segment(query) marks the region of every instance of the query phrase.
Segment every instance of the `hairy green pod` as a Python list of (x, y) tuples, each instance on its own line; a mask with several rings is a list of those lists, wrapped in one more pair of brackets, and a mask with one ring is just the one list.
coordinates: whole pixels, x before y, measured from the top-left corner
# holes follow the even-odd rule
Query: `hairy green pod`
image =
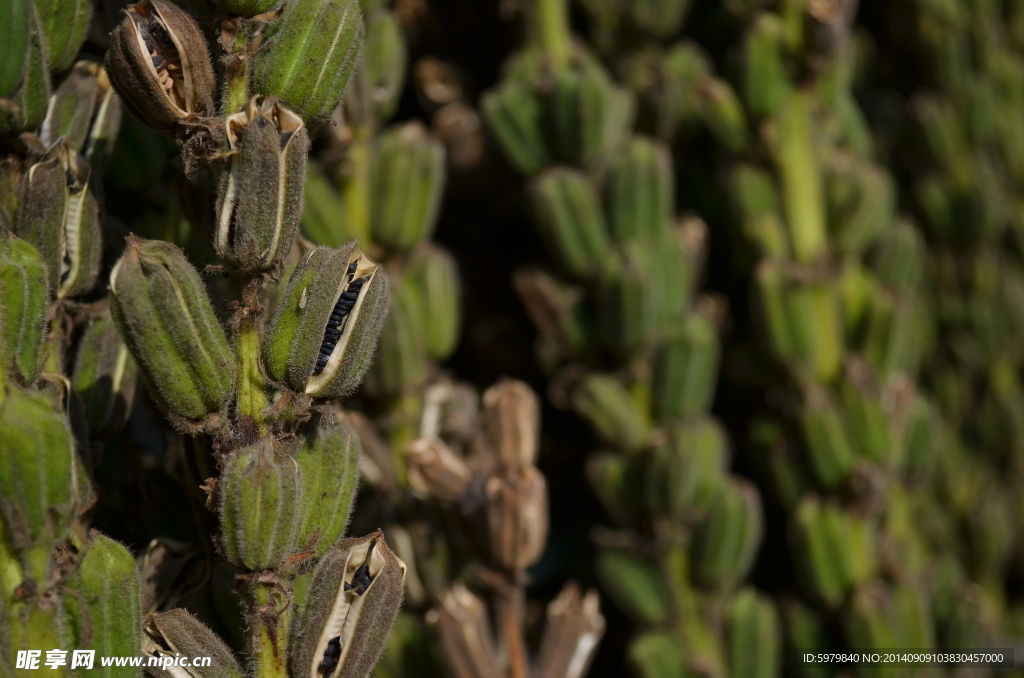
[(220, 179), (216, 204), (217, 222), (214, 245), (218, 255), (239, 270), (251, 272), (275, 270), (290, 250), (293, 237), (302, 216), (309, 138), (302, 118), (286, 108), (274, 97), (253, 97), (245, 111), (226, 117), (225, 126), (231, 154), (228, 168)]
[(408, 292), (416, 295), (421, 317), (420, 324), (428, 353), (435, 361), (442, 362), (450, 356), (458, 342), (460, 330), (461, 289), (457, 264), (453, 256), (445, 250), (427, 243), (414, 253), (404, 273)]
[(563, 69), (554, 74), (554, 85), (547, 99), (547, 120), (550, 143), (560, 161), (574, 166), (596, 171), (605, 167), (612, 153), (625, 136), (632, 118), (632, 100), (626, 92), (617, 89), (604, 69), (596, 61), (588, 61), (576, 67)]
[(680, 94), (679, 106), (676, 111), (677, 124), (688, 124), (699, 120), (701, 116), (701, 107), (700, 98), (697, 94), (702, 83), (712, 75), (714, 68), (710, 57), (695, 41), (683, 40), (675, 44), (664, 56), (664, 67), (665, 77)]
[[(226, 643), (185, 609), (178, 608), (162, 613), (153, 613), (145, 620), (142, 639), (142, 654), (148, 657), (210, 657), (210, 665), (202, 668), (189, 668), (188, 675), (195, 678), (242, 678), (245, 674), (240, 663)], [(164, 672), (146, 668), (147, 678), (155, 678)]]
[(337, 188), (330, 177), (315, 165), (307, 165), (306, 181), (304, 193), (304, 208), (302, 214), (302, 230), (311, 241), (323, 246), (338, 247), (353, 239), (353, 235), (346, 219), (345, 205), (340, 196)]
[(748, 164), (741, 164), (732, 170), (729, 181), (733, 199), (737, 201), (736, 217), (745, 236), (754, 243), (762, 256), (768, 259), (784, 260), (789, 258), (789, 249), (788, 236), (781, 218), (781, 210), (778, 193), (773, 176), (762, 168)]
[[(23, 35), (27, 40), (26, 50), (21, 57), (12, 54), (12, 65), (22, 61), (17, 77), (12, 71), (9, 75), (18, 83), (14, 89), (0, 92), (0, 100), (4, 100), (4, 105), (0, 107), (0, 134), (14, 135), (22, 131), (37, 129), (45, 117), (51, 86), (45, 44), (39, 16), (33, 3), (29, 2), (26, 8), (28, 15), (28, 26), (18, 26), (19, 15), (12, 16), (14, 30), (20, 28), (24, 31)], [(13, 49), (24, 39), (19, 36), (10, 36)], [(20, 5), (25, 0), (14, 0), (13, 5)]]
[(674, 216), (674, 174), (671, 156), (667, 147), (660, 142), (640, 137), (632, 137), (610, 161), (608, 171), (607, 210), (610, 232), (617, 241), (632, 240), (654, 241), (667, 230)]
[(367, 89), (371, 98), (370, 103), (379, 119), (385, 120), (392, 117), (399, 102), (405, 81), (408, 58), (408, 50), (402, 27), (394, 13), (386, 10), (367, 11), (365, 34), (365, 55), (362, 67)]
[(21, 197), (16, 216), (15, 233), (37, 249), (47, 269), (47, 277), (51, 291), (55, 291), (60, 279), (62, 256), (62, 233), (69, 193), (66, 176), (69, 151), (62, 141), (50, 148), (44, 157), (30, 167), (24, 178)]
[(0, 15), (0, 98), (8, 98), (15, 92), (22, 79), (28, 52), (31, 14), (33, 10), (32, 0), (12, 0), (5, 4)]
[(804, 364), (823, 382), (830, 382), (838, 376), (842, 368), (844, 353), (844, 335), (842, 305), (837, 281), (829, 278), (802, 280), (790, 279), (785, 299), (790, 324), (795, 338), (799, 356)]
[(649, 498), (645, 492), (651, 492), (645, 484), (642, 471), (626, 457), (620, 453), (612, 452), (594, 452), (587, 457), (585, 470), (588, 482), (598, 499), (614, 521), (620, 524), (629, 524), (644, 500), (658, 502), (659, 495)]
[(380, 530), (365, 537), (342, 540), (322, 558), (314, 571), (309, 597), (294, 619), (292, 633), (291, 672), (298, 678), (362, 678), (370, 673), (385, 647), (388, 634), (397, 616), (403, 597), (406, 566), (387, 546)]
[(598, 336), (604, 347), (625, 361), (642, 354), (655, 346), (663, 328), (662, 317), (664, 309), (661, 305), (659, 295), (661, 291), (653, 279), (655, 274), (652, 253), (647, 249), (635, 243), (629, 243), (622, 249), (620, 257), (612, 258), (607, 262), (599, 283), (597, 305), (597, 322)]
[(54, 73), (65, 71), (71, 66), (80, 46), (85, 38), (91, 12), (91, 3), (87, 0), (34, 0), (39, 16), (50, 71)]
[(730, 599), (725, 614), (725, 644), (727, 662), (731, 676), (749, 676), (753, 678), (778, 678), (782, 671), (782, 638), (779, 614), (772, 599), (751, 588), (743, 588)]
[[(78, 567), (64, 585), (71, 594), (65, 594), (64, 601), (69, 611), (78, 647), (93, 650), (100, 656), (140, 656), (142, 635), (139, 580), (135, 562), (131, 554), (125, 546), (101, 534), (93, 532)], [(98, 661), (93, 667), (100, 670), (99, 675), (111, 678), (125, 674), (123, 668), (101, 666)]]
[(42, 366), (44, 342), (47, 330), (47, 314), (49, 303), (47, 270), (39, 254), (30, 244), (11, 235), (0, 233), (0, 298), (4, 299), (0, 307), (0, 350), (4, 363), (3, 367), (23, 384), (32, 384), (38, 378)]
[[(264, 369), (271, 378), (288, 384), (292, 389), (317, 398), (336, 398), (348, 394), (359, 384), (370, 365), (387, 311), (389, 296), (388, 280), (383, 268), (364, 255), (354, 241), (337, 249), (319, 248), (308, 254), (294, 270), (264, 339), (262, 354)], [(348, 294), (355, 298), (345, 299), (342, 294)]]
[(81, 337), (72, 375), (72, 387), (83, 403), (90, 433), (93, 437), (102, 439), (113, 435), (126, 424), (134, 403), (138, 372), (136, 363), (122, 340), (108, 308), (102, 315), (90, 323)]
[(715, 420), (705, 417), (680, 422), (672, 426), (668, 433), (668, 439), (653, 450), (646, 468), (645, 501), (650, 511), (655, 514), (666, 515), (683, 523), (693, 524), (703, 519), (719, 500), (725, 490), (726, 474), (730, 458), (727, 440), (723, 428)]
[(651, 424), (646, 414), (640, 409), (630, 393), (623, 384), (612, 376), (598, 373), (591, 373), (584, 377), (572, 392), (571, 399), (573, 409), (593, 426), (599, 438), (616, 448), (631, 451), (638, 450), (646, 443), (651, 431)]
[(765, 259), (756, 267), (755, 278), (759, 300), (758, 311), (761, 323), (768, 338), (768, 342), (775, 354), (782, 360), (791, 360), (801, 356), (799, 339), (791, 317), (791, 311), (788, 301), (788, 291), (789, 283), (783, 266), (776, 261)]
[(295, 541), (298, 549), (312, 550), (320, 557), (329, 550), (343, 534), (353, 507), (359, 479), (360, 442), (353, 429), (348, 424), (338, 423), (325, 427), (316, 422), (306, 428), (295, 456), (301, 480), (302, 498), (298, 512), (298, 523)]
[(291, 455), (276, 449), (268, 437), (255, 445), (236, 452), (226, 461), (217, 486), (221, 533), (220, 540), (225, 557), (234, 565), (245, 570), (256, 572), (279, 568), (296, 550), (296, 532), (301, 518), (299, 510), (303, 496), (303, 490), (298, 463)]
[(379, 394), (397, 395), (421, 385), (429, 376), (431, 368), (423, 325), (425, 319), (419, 293), (407, 277), (403, 277), (398, 282), (390, 299), (388, 314), (381, 330), (378, 355), (367, 375), (367, 388)]
[(833, 647), (829, 640), (822, 620), (816, 612), (794, 597), (785, 597), (780, 602), (780, 609), (783, 621), (787, 654), (786, 668), (800, 678), (831, 678), (832, 672), (826, 665), (804, 662), (800, 653), (810, 648), (815, 648), (822, 651), (829, 651)]
[(898, 455), (902, 452), (889, 419), (891, 407), (883, 405), (883, 395), (872, 379), (873, 375), (866, 374), (863, 363), (852, 362), (848, 364), (847, 377), (839, 386), (840, 401), (846, 421), (846, 427), (851, 450), (885, 468), (893, 468), (898, 466)]
[(829, 607), (835, 607), (855, 585), (870, 578), (876, 567), (874, 527), (864, 518), (853, 515), (832, 504), (822, 504), (816, 497), (810, 496), (801, 501), (796, 510), (792, 535), (797, 557), (798, 571), (805, 587), (811, 595)]
[[(854, 591), (844, 617), (846, 636), (851, 646), (868, 650), (878, 651), (903, 646), (899, 643), (897, 623), (890, 593), (882, 582), (872, 581), (860, 586)], [(868, 675), (878, 676), (883, 675), (876, 666), (875, 670), (864, 672)], [(915, 648), (923, 651), (927, 648)]]
[(66, 417), (56, 411), (50, 397), (9, 387), (0, 404), (0, 509), (3, 515), (7, 537), (19, 552), (41, 547), (47, 552), (65, 537), (84, 499), (78, 495), (84, 470), (76, 453)]
[(654, 372), (654, 406), (657, 414), (663, 421), (685, 417), (709, 409), (714, 397), (720, 356), (720, 349), (716, 330), (709, 320), (698, 314), (693, 314), (688, 317), (680, 331), (661, 342), (657, 351)]
[(124, 341), (138, 365), (151, 396), (166, 414), (188, 420), (199, 420), (221, 409), (232, 393), (234, 378), (234, 358), (226, 336), (216, 317), (199, 274), (178, 247), (162, 241), (149, 241), (129, 236), (124, 254), (112, 270), (110, 280), (112, 314)]
[(418, 122), (410, 122), (392, 128), (382, 133), (375, 142), (371, 191), (373, 196), (371, 227), (374, 242), (399, 251), (409, 251), (417, 244), (430, 238), (437, 221), (445, 178), (445, 150), (443, 144), (431, 135), (425, 126)]
[(485, 119), (506, 157), (521, 173), (533, 176), (551, 164), (552, 153), (547, 145), (544, 127), (544, 104), (525, 82), (509, 79), (496, 88), (485, 93), (481, 100), (481, 109)]
[(713, 507), (704, 521), (697, 526), (691, 552), (693, 556), (693, 572), (698, 581), (718, 591), (725, 591), (732, 588), (745, 577), (752, 565), (763, 536), (763, 514), (758, 491), (754, 485), (734, 479), (725, 485), (720, 499)]
[(530, 197), (538, 217), (538, 225), (549, 247), (567, 270), (578, 278), (589, 278), (595, 276), (611, 250), (611, 244), (601, 204), (596, 190), (589, 178), (580, 171), (559, 167), (547, 171), (531, 184)]
[(285, 6), (281, 16), (269, 24), (264, 33), (262, 47), (253, 58), (251, 76), (253, 90), (269, 96), (276, 96), (308, 118), (317, 118), (329, 114), (342, 97), (361, 51), (364, 37), (364, 28), (358, 0), (298, 0)]
[(897, 641), (901, 647), (929, 650), (937, 647), (934, 616), (930, 599), (930, 592), (921, 582), (911, 581), (901, 581), (892, 587), (892, 595), (895, 618), (895, 625), (898, 635)]
[(74, 150), (69, 150), (66, 165), (66, 174), (68, 194), (61, 232), (61, 250), (60, 273), (56, 294), (58, 299), (76, 296), (89, 292), (94, 286), (98, 277), (102, 250), (102, 241), (99, 205), (90, 179), (93, 168)]
[(126, 105), (139, 120), (161, 133), (170, 134), (178, 130), (179, 123), (188, 123), (212, 113), (214, 88), (216, 84), (208, 47), (201, 29), (192, 17), (169, 0), (142, 0), (124, 10), (125, 17), (110, 35), (110, 45), (105, 56), (105, 68), (114, 87)]
[(658, 571), (647, 561), (625, 551), (605, 550), (598, 555), (595, 564), (596, 571), (606, 593), (621, 610), (638, 623), (646, 626), (659, 623), (670, 615), (670, 596)]
[(804, 405), (800, 413), (800, 420), (808, 463), (819, 485), (824, 489), (829, 490), (837, 488), (849, 475), (852, 469), (855, 456), (842, 415), (834, 399), (826, 389), (809, 385), (804, 396)]
[(39, 133), (39, 140), (46, 146), (51, 146), (61, 135), (65, 138), (70, 148), (80, 151), (84, 150), (84, 145), (100, 92), (98, 77), (101, 67), (93, 62), (79, 61), (50, 97), (47, 113)]
[(700, 113), (703, 120), (717, 140), (730, 151), (737, 153), (742, 152), (750, 143), (750, 136), (747, 119), (741, 103), (734, 90), (727, 81), (711, 77), (704, 80), (700, 89)]

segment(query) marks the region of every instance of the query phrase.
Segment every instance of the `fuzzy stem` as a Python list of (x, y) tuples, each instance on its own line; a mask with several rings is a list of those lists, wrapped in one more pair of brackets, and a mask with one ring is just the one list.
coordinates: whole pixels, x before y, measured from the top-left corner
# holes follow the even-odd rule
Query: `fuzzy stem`
[(249, 95), (247, 83), (248, 71), (248, 61), (246, 57), (247, 36), (244, 30), (238, 30), (230, 47), (230, 54), (236, 59), (227, 69), (222, 109), (222, 114), (226, 116), (241, 111), (247, 104), (249, 100)]
[(286, 588), (283, 592), (273, 586), (255, 581), (252, 587), (255, 604), (255, 613), (252, 620), (253, 632), (253, 651), (256, 664), (256, 678), (288, 678), (288, 673), (286, 664), (291, 617), (291, 596), (286, 583), (281, 584)]
[(522, 612), (524, 592), (522, 586), (518, 584), (510, 584), (500, 589), (498, 593), (498, 610), (501, 632), (505, 642), (509, 657), (509, 678), (529, 678), (530, 672), (527, 656), (525, 640), (523, 636), (523, 625)]
[(567, 0), (537, 0), (536, 11), (537, 28), (542, 47), (550, 58), (553, 70), (558, 71), (569, 65), (571, 54), (571, 35), (569, 27)]
[(259, 366), (260, 354), (260, 329), (261, 309), (259, 303), (260, 281), (258, 277), (236, 279), (235, 286), (240, 301), (234, 324), (236, 329), (235, 348), (237, 363), (237, 415), (244, 428), (246, 423), (251, 421), (257, 437), (264, 437), (268, 431), (268, 423), (264, 413), (270, 402), (266, 383)]

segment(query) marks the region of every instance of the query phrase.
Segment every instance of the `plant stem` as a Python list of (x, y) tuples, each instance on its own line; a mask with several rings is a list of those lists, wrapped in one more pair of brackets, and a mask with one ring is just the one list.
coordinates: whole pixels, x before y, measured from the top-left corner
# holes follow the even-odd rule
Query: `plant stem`
[(249, 94), (247, 85), (248, 65), (246, 50), (248, 37), (244, 29), (238, 29), (230, 48), (230, 54), (235, 58), (228, 64), (222, 107), (222, 114), (226, 116), (241, 111), (249, 101)]
[(530, 674), (526, 651), (525, 641), (522, 634), (523, 630), (522, 610), (524, 593), (521, 584), (508, 584), (500, 589), (498, 593), (498, 610), (501, 632), (505, 642), (509, 657), (509, 678), (529, 678)]
[(551, 60), (553, 70), (558, 71), (563, 69), (569, 65), (571, 54), (571, 34), (569, 29), (568, 10), (566, 0), (537, 0), (536, 9), (537, 30), (542, 47)]
[(253, 652), (256, 659), (256, 678), (288, 678), (288, 673), (286, 664), (291, 617), (291, 595), (286, 582), (281, 582), (284, 591), (270, 584), (254, 581), (251, 588), (255, 601), (255, 613), (253, 617)]
[(236, 281), (235, 288), (238, 292), (240, 307), (236, 314), (235, 325), (236, 330), (235, 345), (237, 364), (237, 412), (240, 422), (252, 421), (257, 437), (264, 437), (268, 431), (268, 425), (264, 413), (269, 404), (269, 400), (265, 380), (259, 368), (260, 352), (260, 329), (259, 325), (261, 314), (259, 302), (260, 281), (259, 276)]

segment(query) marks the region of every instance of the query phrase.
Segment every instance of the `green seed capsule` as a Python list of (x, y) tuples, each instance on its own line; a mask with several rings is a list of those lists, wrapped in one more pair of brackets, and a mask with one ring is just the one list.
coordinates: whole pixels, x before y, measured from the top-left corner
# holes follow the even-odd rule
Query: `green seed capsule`
[(855, 456), (842, 415), (832, 395), (825, 389), (818, 387), (808, 387), (800, 417), (808, 463), (821, 488), (829, 490), (837, 488), (849, 475), (852, 470)]
[(782, 101), (786, 97), (791, 86), (785, 63), (785, 23), (779, 16), (769, 13), (763, 13), (754, 20), (746, 39), (744, 53), (744, 84), (743, 93), (747, 109), (753, 117), (759, 119), (771, 117), (778, 109)]
[(416, 303), (421, 315), (420, 325), (423, 329), (427, 351), (435, 361), (442, 362), (448, 358), (454, 350), (459, 339), (460, 323), (461, 293), (458, 270), (454, 257), (446, 251), (427, 243), (414, 253), (405, 272), (409, 292), (416, 296)]
[(161, 241), (149, 241), (129, 236), (125, 253), (112, 270), (110, 281), (113, 317), (129, 350), (138, 365), (152, 397), (166, 414), (188, 420), (200, 420), (221, 409), (233, 390), (234, 357), (223, 330), (217, 321), (201, 277), (177, 246)]
[(630, 4), (631, 17), (636, 26), (653, 35), (668, 38), (678, 31), (691, 5), (690, 0), (640, 0)]
[(137, 366), (127, 347), (123, 342), (108, 309), (87, 327), (80, 341), (72, 378), (72, 387), (82, 400), (90, 433), (93, 437), (104, 439), (118, 432), (126, 423), (134, 402), (137, 379)]
[(343, 94), (362, 48), (364, 29), (358, 0), (297, 0), (286, 5), (281, 15), (267, 27), (263, 36), (263, 45), (252, 61), (252, 76), (253, 90), (269, 96), (276, 96), (308, 118), (324, 117), (337, 105)]
[[(23, 30), (22, 34), (27, 40), (26, 50), (21, 58), (12, 54), (13, 63), (23, 62), (18, 74), (10, 73), (17, 83), (14, 89), (0, 92), (0, 100), (5, 104), (0, 107), (0, 135), (15, 135), (19, 132), (36, 129), (42, 122), (45, 116), (51, 87), (49, 71), (39, 15), (30, 1), (27, 8), (28, 14), (28, 26), (21, 26), (17, 15), (13, 17), (13, 30)], [(22, 38), (12, 35), (11, 47), (15, 49)], [(18, 5), (25, 0), (14, 0), (13, 5)]]
[[(141, 651), (141, 630), (139, 580), (135, 562), (127, 548), (114, 540), (94, 532), (86, 548), (78, 567), (64, 585), (74, 595), (65, 595), (64, 600), (70, 614), (77, 647), (95, 650), (99, 656), (138, 656)], [(98, 666), (101, 676), (117, 676), (116, 670)]]
[(47, 329), (47, 314), (49, 300), (46, 269), (37, 251), (28, 243), (13, 236), (0, 234), (0, 298), (4, 299), (0, 306), (0, 353), (4, 361), (3, 367), (16, 377), (22, 384), (30, 385), (38, 378), (42, 365), (44, 341)]
[(620, 259), (608, 258), (599, 286), (597, 305), (598, 336), (605, 347), (623, 360), (635, 357), (654, 347), (659, 338), (661, 313), (664, 309), (660, 307), (659, 289), (654, 283), (654, 267), (652, 253), (646, 248), (634, 243), (630, 243), (623, 247)]
[(735, 594), (728, 604), (725, 617), (725, 644), (730, 675), (757, 678), (779, 678), (782, 668), (782, 644), (779, 614), (771, 598), (750, 588), (744, 588)]
[(94, 62), (80, 61), (74, 67), (50, 98), (47, 114), (39, 133), (39, 138), (44, 146), (51, 146), (61, 135), (66, 139), (70, 148), (80, 151), (84, 150), (84, 144), (100, 93), (98, 79), (101, 67)]
[(238, 660), (226, 643), (185, 609), (177, 608), (164, 613), (153, 613), (145, 621), (142, 640), (142, 654), (152, 658), (205, 657), (210, 658), (210, 665), (202, 668), (189, 667), (187, 674), (190, 678), (242, 678), (245, 674)]
[(607, 202), (610, 231), (617, 240), (654, 240), (668, 230), (674, 216), (674, 175), (671, 156), (667, 148), (661, 143), (640, 137), (633, 137), (610, 162), (608, 179)]
[(229, 116), (225, 121), (226, 134), (231, 151), (230, 166), (220, 180), (216, 210), (218, 218), (214, 245), (218, 255), (240, 270), (252, 272), (274, 270), (289, 250), (302, 213), (309, 138), (301, 118), (286, 108), (274, 96), (263, 99), (254, 96), (245, 111)]
[(45, 156), (31, 166), (25, 175), (22, 186), (22, 193), (16, 216), (15, 233), (37, 249), (47, 269), (47, 276), (51, 291), (56, 291), (60, 279), (62, 256), (62, 232), (69, 196), (67, 177), (69, 150), (64, 143), (60, 142), (49, 149)]
[(105, 67), (115, 88), (128, 108), (143, 122), (159, 132), (170, 134), (177, 130), (179, 123), (193, 122), (212, 112), (215, 80), (207, 44), (201, 29), (192, 17), (168, 0), (143, 0), (124, 10), (125, 18), (111, 34), (110, 46), (106, 55)]
[(269, 11), (280, 1), (278, 0), (216, 0), (217, 7), (221, 12), (245, 17), (254, 17)]
[(290, 660), (292, 675), (298, 678), (362, 678), (370, 673), (385, 647), (388, 634), (397, 616), (403, 597), (406, 566), (388, 547), (380, 530), (365, 537), (342, 540), (320, 560), (315, 570), (307, 602), (296, 617), (292, 629), (292, 651)]
[(315, 422), (307, 427), (295, 457), (300, 473), (302, 488), (302, 501), (299, 508), (296, 544), (299, 549), (313, 551), (320, 557), (329, 550), (343, 534), (353, 507), (359, 479), (360, 442), (352, 428), (346, 424), (335, 424), (326, 428)]
[(670, 613), (670, 595), (659, 572), (646, 560), (626, 551), (606, 550), (599, 554), (595, 564), (596, 571), (604, 590), (620, 609), (642, 625), (656, 624), (665, 619)]
[(32, 0), (10, 0), (0, 10), (0, 61), (0, 98), (8, 98), (15, 92), (23, 77), (23, 70), (28, 54), (30, 20), (33, 9)]
[(595, 188), (587, 176), (581, 172), (565, 168), (555, 168), (546, 172), (531, 185), (530, 193), (532, 202), (537, 213), (541, 232), (553, 252), (561, 261), (567, 270), (579, 278), (587, 278), (595, 276), (611, 249), (610, 241), (602, 207)]
[(389, 10), (367, 12), (365, 40), (365, 59), (362, 65), (366, 91), (370, 97), (370, 104), (374, 110), (378, 119), (386, 120), (392, 117), (398, 104), (405, 81), (408, 58), (408, 51), (402, 27), (394, 13)]
[(614, 447), (631, 451), (639, 449), (647, 442), (651, 427), (651, 423), (646, 415), (638, 406), (625, 386), (612, 376), (596, 373), (586, 375), (573, 391), (572, 404), (574, 410), (590, 422), (601, 439)]
[(543, 120), (543, 102), (532, 91), (526, 83), (515, 80), (508, 80), (496, 89), (491, 90), (484, 94), (481, 101), (481, 108), (487, 123), (510, 162), (524, 174), (535, 175), (550, 164), (551, 152), (546, 143)]
[(0, 406), (0, 510), (3, 514), (6, 536), (20, 553), (41, 546), (48, 550), (64, 539), (84, 499), (79, 492), (85, 471), (75, 451), (67, 419), (55, 409), (50, 398), (40, 394), (9, 387)]
[(374, 241), (394, 250), (409, 251), (417, 244), (429, 239), (437, 220), (445, 179), (445, 148), (420, 122), (411, 122), (386, 130), (375, 142), (372, 181), (373, 207), (371, 226)]
[(382, 267), (365, 256), (354, 242), (337, 249), (319, 248), (306, 256), (295, 269), (264, 339), (262, 355), (264, 368), (269, 376), (315, 398), (336, 398), (348, 394), (359, 384), (370, 365), (387, 310), (389, 294), (387, 277)]
[(91, 12), (91, 3), (87, 0), (34, 0), (39, 16), (47, 52), (47, 61), (51, 72), (58, 73), (67, 70), (71, 65), (85, 37)]
[(597, 61), (589, 61), (577, 67), (562, 69), (554, 75), (555, 82), (547, 101), (548, 137), (560, 161), (592, 171), (599, 171), (607, 165), (612, 153), (623, 139), (631, 125), (633, 102), (628, 93), (615, 87), (607, 73)]
[(423, 323), (425, 319), (418, 292), (407, 277), (402, 277), (393, 288), (387, 317), (381, 330), (377, 357), (367, 375), (367, 388), (376, 394), (396, 395), (410, 391), (422, 385), (430, 375), (431, 363), (428, 355)]
[(725, 489), (719, 502), (715, 504), (705, 521), (699, 525), (695, 531), (692, 551), (694, 576), (705, 585), (719, 591), (729, 590), (745, 577), (752, 565), (763, 536), (763, 514), (758, 491), (754, 485), (734, 479)]
[(303, 490), (297, 462), (291, 455), (276, 449), (270, 439), (265, 438), (255, 445), (236, 452), (226, 461), (217, 486), (221, 529), (221, 542), (225, 557), (237, 567), (255, 572), (279, 568), (296, 550), (296, 533), (300, 519), (299, 510)]
[(664, 420), (676, 419), (695, 414), (710, 408), (716, 388), (720, 351), (716, 330), (709, 320), (694, 313), (687, 320), (679, 332), (669, 337), (659, 345), (656, 357), (654, 377), (654, 405), (658, 416)]
[(709, 418), (700, 418), (677, 423), (670, 431), (668, 440), (653, 450), (647, 466), (644, 498), (651, 513), (665, 515), (684, 523), (693, 524), (704, 518), (720, 498), (725, 488), (726, 474), (730, 456), (726, 436), (719, 423)]

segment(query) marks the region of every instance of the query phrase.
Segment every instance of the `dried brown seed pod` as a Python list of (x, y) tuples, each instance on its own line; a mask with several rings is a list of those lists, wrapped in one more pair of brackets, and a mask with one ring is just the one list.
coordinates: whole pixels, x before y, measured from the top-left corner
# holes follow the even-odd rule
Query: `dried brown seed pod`
[(165, 134), (172, 134), (180, 123), (196, 122), (198, 118), (208, 115), (213, 108), (214, 74), (206, 41), (198, 25), (190, 15), (166, 0), (143, 0), (124, 10), (125, 18), (112, 33), (105, 65), (115, 89), (132, 112), (147, 125)]

